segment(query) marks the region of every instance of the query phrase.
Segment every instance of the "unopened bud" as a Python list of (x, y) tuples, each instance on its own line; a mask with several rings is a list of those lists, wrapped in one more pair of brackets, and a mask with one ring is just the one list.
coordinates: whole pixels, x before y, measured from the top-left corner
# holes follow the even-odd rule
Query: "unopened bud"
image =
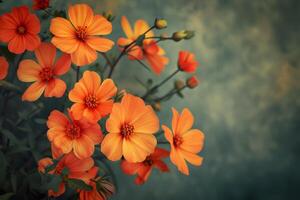
[(157, 111), (160, 111), (161, 110), (161, 106), (160, 102), (154, 102), (156, 103), (152, 104), (153, 109)]
[(193, 76), (189, 78), (186, 80), (186, 85), (190, 88), (192, 89), (198, 86), (199, 82), (199, 81), (196, 76)]
[(175, 88), (178, 90), (180, 90), (185, 87), (185, 83), (181, 80), (176, 80), (174, 84)]
[(184, 31), (178, 31), (173, 33), (172, 38), (173, 40), (177, 42), (183, 39), (187, 36), (186, 31), (182, 30)]
[(163, 29), (167, 27), (167, 21), (164, 19), (156, 19), (155, 22), (155, 28), (158, 29)]
[(112, 22), (115, 18), (115, 17), (112, 13), (111, 11), (106, 11), (108, 12), (103, 12), (103, 14), (102, 14), (104, 18), (105, 18), (109, 21)]
[(194, 31), (187, 30), (185, 31), (186, 35), (184, 39), (187, 40), (188, 40), (194, 37), (195, 33)]

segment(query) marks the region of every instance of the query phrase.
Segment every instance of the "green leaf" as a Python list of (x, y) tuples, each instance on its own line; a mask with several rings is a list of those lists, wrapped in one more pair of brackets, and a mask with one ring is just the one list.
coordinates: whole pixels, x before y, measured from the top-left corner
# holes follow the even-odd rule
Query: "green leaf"
[(67, 182), (69, 187), (76, 190), (78, 189), (80, 190), (84, 190), (89, 191), (93, 189), (92, 186), (88, 185), (83, 181), (78, 179), (68, 179)]
[(47, 189), (51, 189), (55, 192), (58, 192), (60, 183), (62, 182), (62, 177), (58, 175), (51, 175), (47, 177), (50, 177), (50, 181), (48, 181), (47, 186), (46, 184)]
[(38, 118), (37, 118), (33, 120), (35, 121), (34, 122), (38, 124), (45, 125), (47, 121), (46, 119)]
[(3, 183), (4, 179), (5, 181), (7, 166), (7, 162), (5, 156), (1, 150), (0, 152), (0, 164), (1, 162), (0, 167), (0, 184)]
[(179, 91), (178, 90), (177, 94), (179, 97), (184, 98), (184, 95)]
[(4, 129), (2, 129), (1, 131), (0, 129), (1, 134), (2, 134), (9, 139), (11, 144), (15, 145), (19, 143), (19, 141), (15, 136), (13, 133), (8, 130)]
[(31, 150), (32, 149), (28, 147), (23, 145), (15, 145), (11, 147), (10, 146), (8, 153), (7, 151), (7, 155), (13, 155), (13, 154), (26, 152)]
[(0, 200), (8, 200), (15, 194), (13, 193), (5, 193), (7, 194), (0, 195)]
[(65, 169), (64, 167), (61, 173), (62, 176), (67, 176), (69, 173), (69, 169), (65, 167)]

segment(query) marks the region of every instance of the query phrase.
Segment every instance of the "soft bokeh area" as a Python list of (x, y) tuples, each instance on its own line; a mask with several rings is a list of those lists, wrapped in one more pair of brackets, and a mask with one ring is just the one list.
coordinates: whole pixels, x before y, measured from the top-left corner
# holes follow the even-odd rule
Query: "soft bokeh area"
[[(144, 186), (137, 186), (133, 183), (134, 177), (125, 175), (121, 171), (117, 162), (112, 164), (118, 183), (118, 192), (112, 199), (119, 200), (163, 199), (162, 200), (231, 199), (296, 199), (300, 182), (300, 134), (300, 95), (300, 50), (299, 46), (300, 42), (300, 1), (264, 0), (241, 1), (237, 0), (104, 0), (61, 1), (57, 0), (52, 3), (56, 9), (77, 2), (85, 2), (92, 6), (97, 13), (110, 9), (116, 16), (113, 26), (113, 33), (111, 37), (115, 40), (123, 34), (119, 23), (121, 15), (126, 15), (130, 22), (142, 18), (151, 23), (157, 17), (164, 17), (168, 22), (167, 34), (182, 29), (191, 29), (196, 31), (196, 36), (191, 40), (177, 43), (171, 42), (161, 43), (171, 61), (164, 73), (154, 80), (160, 80), (175, 70), (178, 51), (182, 49), (194, 52), (201, 64), (197, 74), (201, 81), (199, 88), (184, 91), (185, 98), (174, 97), (170, 102), (162, 104), (163, 111), (159, 114), (163, 123), (171, 124), (171, 105), (180, 110), (185, 107), (190, 108), (196, 119), (195, 127), (200, 128), (206, 134), (205, 149), (200, 153), (204, 158), (203, 167), (190, 167), (191, 175), (187, 177), (179, 173), (170, 163), (172, 173), (162, 174), (155, 171)], [(136, 83), (136, 77), (145, 80), (155, 77), (136, 63), (123, 59), (113, 77), (120, 88), (128, 88), (132, 92), (142, 94), (144, 89)], [(1, 5), (0, 14), (16, 5), (21, 5), (20, 1), (5, 1)], [(171, 82), (164, 87), (164, 92), (173, 86)], [(185, 78), (187, 74), (180, 74), (176, 78)], [(28, 4), (32, 1), (22, 1)]]

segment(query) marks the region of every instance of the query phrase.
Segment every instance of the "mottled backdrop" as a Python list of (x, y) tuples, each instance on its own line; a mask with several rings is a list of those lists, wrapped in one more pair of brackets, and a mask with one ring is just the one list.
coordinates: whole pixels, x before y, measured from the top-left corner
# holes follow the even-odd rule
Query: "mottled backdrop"
[[(53, 6), (59, 8), (65, 5), (76, 2), (87, 2), (99, 13), (105, 10), (110, 10), (118, 16), (114, 22), (113, 38), (115, 39), (122, 35), (119, 23), (121, 15), (126, 15), (131, 22), (142, 17), (151, 23), (155, 17), (165, 17), (168, 21), (169, 26), (168, 33), (183, 28), (196, 30), (196, 36), (193, 40), (177, 43), (161, 43), (172, 61), (162, 77), (174, 70), (178, 51), (184, 49), (195, 52), (201, 64), (198, 74), (201, 80), (201, 85), (197, 89), (184, 92), (186, 99), (174, 98), (170, 104), (163, 104), (164, 111), (160, 113), (164, 123), (170, 123), (171, 116), (170, 109), (171, 105), (179, 109), (189, 107), (197, 118), (195, 126), (203, 130), (206, 136), (205, 149), (201, 154), (205, 158), (203, 166), (199, 168), (191, 167), (191, 175), (187, 177), (178, 173), (175, 168), (171, 167), (173, 173), (165, 174), (153, 173), (147, 183), (142, 186), (133, 185), (133, 177), (122, 174), (117, 163), (112, 165), (116, 173), (118, 181), (118, 192), (113, 199), (118, 200), (147, 200), (160, 199), (164, 200), (231, 199), (294, 199), (299, 196), (300, 174), (299, 170), (300, 136), (299, 105), (300, 80), (299, 43), (300, 1), (266, 0), (243, 0), (109, 0), (60, 1), (56, 0)], [(135, 81), (135, 75), (146, 79), (153, 76), (137, 65), (124, 59), (114, 75), (116, 81), (121, 88), (129, 88), (135, 92), (143, 92), (142, 88), (138, 87)], [(22, 1), (5, 1), (0, 9), (1, 13), (15, 5), (20, 5)], [(166, 88), (171, 87), (171, 83)]]

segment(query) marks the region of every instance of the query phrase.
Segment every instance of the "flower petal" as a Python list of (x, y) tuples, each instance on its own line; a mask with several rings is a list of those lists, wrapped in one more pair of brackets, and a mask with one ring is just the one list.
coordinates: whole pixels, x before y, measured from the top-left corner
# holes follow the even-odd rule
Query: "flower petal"
[(93, 94), (97, 91), (100, 86), (101, 80), (100, 76), (95, 72), (93, 71), (85, 71), (83, 74), (82, 78), (81, 78), (80, 82), (84, 84), (85, 87), (89, 93)]
[(74, 103), (71, 108), (71, 109), (74, 119), (79, 120), (81, 119), (85, 108), (84, 104), (78, 103)]
[(91, 7), (86, 4), (77, 4), (69, 6), (68, 12), (69, 18), (72, 23), (75, 27), (76, 28), (84, 26), (88, 26), (93, 22), (94, 16), (93, 9), (92, 11)]
[(123, 172), (124, 173), (130, 175), (132, 175), (136, 173), (140, 166), (140, 163), (132, 163), (125, 160), (122, 160), (120, 166)]
[(159, 130), (159, 120), (156, 114), (151, 106), (146, 106), (144, 109), (144, 110), (135, 120), (130, 123), (132, 123), (134, 127), (134, 131), (140, 133), (154, 134), (155, 133)]
[(107, 79), (105, 80), (104, 80), (102, 84), (100, 86), (96, 92), (96, 94), (97, 98), (101, 100), (102, 101), (104, 101), (112, 98), (112, 97), (116, 95), (117, 89), (117, 88), (114, 83), (112, 79)]
[(186, 151), (194, 153), (197, 153), (202, 150), (204, 141), (204, 135), (200, 130), (196, 129), (191, 129), (193, 130), (190, 130), (183, 135), (182, 136), (183, 142), (180, 146), (180, 148)]
[(109, 160), (114, 161), (119, 160), (122, 156), (122, 138), (120, 134), (118, 133), (108, 133), (104, 138), (101, 144), (101, 151)]
[(26, 49), (30, 51), (32, 51), (39, 47), (39, 46), (41, 43), (40, 37), (39, 36), (28, 33), (29, 34), (27, 34), (24, 36), (25, 38)]
[(186, 108), (184, 108), (178, 120), (176, 131), (176, 133), (182, 135), (187, 131), (192, 128), (192, 126), (194, 122), (194, 118), (191, 112)]
[(53, 143), (57, 148), (60, 148), (63, 153), (66, 154), (72, 151), (72, 148), (73, 142), (68, 136), (64, 135), (60, 135), (60, 136), (54, 138)]
[(170, 159), (173, 164), (176, 165), (178, 170), (182, 173), (186, 175), (189, 175), (189, 170), (185, 161), (179, 150), (175, 149), (177, 148), (172, 147), (171, 150), (170, 155)]
[(8, 73), (8, 69), (9, 65), (5, 57), (4, 56), (0, 56), (0, 80), (6, 79), (4, 78), (6, 77)]
[(84, 101), (85, 97), (89, 94), (88, 93), (87, 89), (82, 82), (77, 82), (72, 90), (70, 91), (68, 96), (69, 96), (70, 101), (77, 103), (84, 103)]
[(9, 51), (16, 54), (20, 54), (24, 52), (25, 50), (26, 45), (25, 38), (25, 37), (17, 35), (16, 35), (9, 41), (8, 46)]
[(101, 102), (97, 108), (98, 113), (100, 113), (101, 117), (103, 117), (109, 114), (110, 113), (111, 113), (113, 105), (113, 100), (108, 100), (104, 102)]
[[(150, 27), (146, 21), (142, 20), (138, 20), (135, 22), (134, 31), (135, 36), (138, 36), (143, 34), (147, 31), (148, 31)], [(153, 32), (151, 31), (149, 31), (146, 35), (146, 37), (151, 37), (153, 36)]]
[(47, 97), (56, 97), (58, 98), (63, 96), (65, 92), (66, 88), (66, 86), (65, 82), (60, 79), (55, 78), (53, 79), (47, 83), (47, 85), (45, 89), (45, 93), (44, 96)]
[(53, 66), (56, 54), (56, 50), (55, 46), (50, 43), (47, 43), (43, 42), (34, 52), (39, 64), (43, 67), (48, 67), (52, 68), (52, 66)]
[(128, 38), (132, 39), (133, 35), (134, 37), (132, 29), (130, 24), (125, 16), (122, 16), (121, 21), (121, 25), (123, 30), (125, 34)]
[(56, 17), (51, 20), (50, 28), (50, 32), (54, 35), (58, 37), (65, 38), (71, 38), (75, 39), (75, 29), (69, 21), (61, 17)]
[(27, 60), (22, 60), (19, 65), (17, 72), (18, 79), (24, 82), (31, 82), (35, 81), (40, 80), (39, 75), (40, 71), (42, 68), (39, 64), (32, 60), (26, 59)]
[(202, 163), (203, 162), (203, 158), (199, 156), (196, 154), (185, 151), (180, 151), (185, 160), (186, 160), (190, 163), (196, 166), (200, 166)]
[(106, 52), (108, 51), (113, 47), (114, 43), (113, 41), (105, 38), (92, 36), (93, 37), (89, 37), (86, 41), (86, 42), (91, 48), (101, 52)]
[(38, 99), (42, 94), (45, 89), (46, 85), (45, 83), (39, 82), (34, 82), (33, 84), (28, 87), (22, 96), (22, 100), (25, 101), (34, 101)]
[(69, 54), (65, 54), (65, 53), (61, 55), (61, 56), (56, 62), (53, 68), (53, 73), (56, 75), (62, 75), (68, 72), (71, 66), (71, 56)]
[(63, 52), (68, 53), (70, 54), (74, 52), (78, 49), (80, 42), (74, 38), (65, 38), (57, 37), (53, 37), (51, 40), (52, 44), (53, 44), (59, 49)]
[(106, 35), (111, 33), (112, 31), (112, 24), (107, 19), (100, 15), (95, 15), (91, 24), (87, 27), (87, 31), (88, 35)]
[(73, 145), (74, 153), (79, 159), (81, 159), (89, 157), (93, 154), (94, 150), (94, 143), (88, 136), (84, 135), (81, 136), (81, 137), (73, 141)]
[(80, 42), (78, 47), (75, 51), (71, 53), (71, 58), (73, 63), (79, 66), (82, 66), (90, 64), (96, 60), (97, 59), (97, 55), (96, 51), (86, 44), (82, 42)]
[(71, 153), (69, 154), (67, 154), (65, 158), (65, 164), (67, 165), (71, 172), (85, 172), (91, 169), (94, 165), (94, 160), (90, 157), (81, 159), (77, 159), (79, 158), (74, 155), (76, 154)]
[(26, 28), (27, 32), (31, 33), (32, 34), (38, 34), (40, 31), (40, 22), (39, 18), (35, 15), (33, 14), (29, 14), (26, 20)]
[(100, 143), (102, 141), (103, 137), (103, 135), (99, 125), (97, 124), (94, 125), (84, 130), (82, 134), (86, 135), (87, 136), (92, 140), (95, 145)]
[(48, 118), (47, 125), (47, 126), (49, 129), (58, 127), (62, 128), (63, 131), (64, 129), (69, 123), (69, 121), (67, 117), (61, 112), (57, 110), (53, 110), (50, 114)]

